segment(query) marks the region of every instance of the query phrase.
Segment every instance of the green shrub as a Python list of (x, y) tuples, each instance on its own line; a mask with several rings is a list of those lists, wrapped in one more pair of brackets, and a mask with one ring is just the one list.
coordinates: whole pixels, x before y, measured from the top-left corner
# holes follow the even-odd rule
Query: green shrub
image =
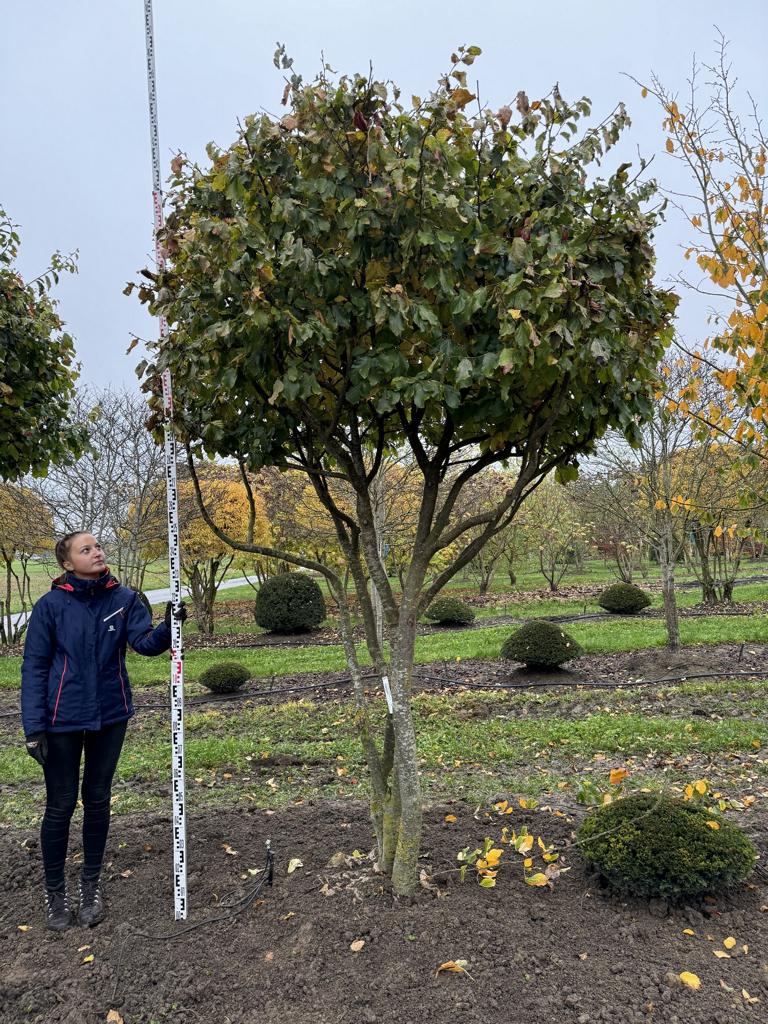
[(757, 850), (739, 827), (708, 811), (705, 807), (671, 797), (640, 793), (600, 808), (587, 817), (577, 832), (577, 840), (584, 856), (615, 892), (647, 898), (660, 897), (679, 899), (720, 893), (745, 879), (754, 868)]
[(426, 612), (426, 617), (440, 625), (469, 625), (474, 621), (475, 615), (473, 609), (456, 597), (445, 597), (433, 602)]
[(651, 604), (651, 599), (643, 590), (631, 584), (620, 582), (609, 587), (603, 591), (597, 603), (608, 612), (622, 614), (635, 614)]
[(256, 622), (263, 628), (273, 632), (292, 633), (308, 631), (320, 625), (326, 617), (326, 608), (322, 592), (317, 582), (305, 573), (292, 572), (274, 576), (266, 580), (259, 589), (255, 602), (254, 615)]
[(232, 693), (241, 688), (251, 677), (251, 672), (241, 664), (233, 662), (220, 662), (212, 665), (200, 675), (199, 682), (214, 693)]
[(504, 658), (521, 662), (530, 667), (541, 669), (554, 668), (571, 659), (581, 656), (584, 652), (580, 645), (558, 625), (542, 620), (531, 620), (507, 638), (502, 646), (501, 653)]

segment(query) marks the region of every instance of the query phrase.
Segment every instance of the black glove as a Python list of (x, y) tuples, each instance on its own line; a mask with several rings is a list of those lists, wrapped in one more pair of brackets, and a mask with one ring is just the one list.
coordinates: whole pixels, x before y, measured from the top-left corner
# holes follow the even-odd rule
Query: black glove
[(31, 734), (26, 737), (25, 741), (27, 753), (36, 760), (41, 766), (45, 766), (48, 750), (48, 745), (47, 734), (43, 732)]
[[(183, 624), (187, 618), (187, 611), (183, 600), (175, 611), (175, 617)], [(170, 630), (171, 626), (171, 621), (172, 603), (169, 601), (166, 606), (164, 621), (165, 624)]]

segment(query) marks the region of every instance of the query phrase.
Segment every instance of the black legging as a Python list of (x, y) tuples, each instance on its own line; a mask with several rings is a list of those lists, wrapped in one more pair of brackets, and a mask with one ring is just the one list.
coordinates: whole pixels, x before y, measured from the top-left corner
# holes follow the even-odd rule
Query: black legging
[(62, 891), (65, 885), (64, 871), (71, 818), (77, 803), (81, 756), (85, 750), (85, 763), (82, 783), (83, 819), (83, 877), (93, 879), (100, 875), (109, 826), (111, 785), (126, 733), (127, 722), (123, 721), (97, 731), (51, 732), (47, 734), (48, 752), (44, 770), (46, 786), (46, 808), (41, 828), (41, 845), (47, 889)]

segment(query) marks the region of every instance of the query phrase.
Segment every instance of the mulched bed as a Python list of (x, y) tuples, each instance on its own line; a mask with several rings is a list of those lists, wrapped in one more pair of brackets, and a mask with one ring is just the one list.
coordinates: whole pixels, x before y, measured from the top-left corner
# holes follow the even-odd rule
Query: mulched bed
[[(460, 885), (455, 875), (439, 876), (440, 893), (421, 888), (412, 900), (396, 901), (368, 859), (340, 864), (334, 854), (369, 850), (371, 839), (366, 808), (359, 801), (325, 801), (282, 809), (218, 810), (191, 816), (188, 829), (190, 925), (221, 915), (226, 899), (242, 896), (254, 880), (247, 870), (263, 867), (265, 839), (271, 838), (278, 856), (274, 887), (244, 912), (181, 935), (185, 924), (172, 920), (170, 819), (153, 815), (115, 818), (107, 850), (108, 919), (91, 932), (75, 927), (60, 937), (44, 932), (40, 918), (41, 863), (36, 833), (11, 829), (0, 838), (0, 870), (5, 890), (0, 919), (0, 1018), (6, 1024), (102, 1024), (113, 1007), (127, 1024), (206, 1021), (226, 1024), (445, 1024), (558, 1021), (564, 1024), (724, 1024), (765, 1020), (768, 1003), (768, 888), (760, 874), (726, 898), (671, 909), (663, 902), (621, 901), (607, 896), (573, 849), (564, 858), (570, 868), (550, 891), (526, 887), (517, 855), (505, 853), (496, 890), (481, 890), (471, 879)], [(458, 804), (429, 807), (425, 813), (424, 868), (429, 874), (454, 869), (458, 849), (498, 835), (501, 821)], [(560, 818), (545, 810), (516, 813), (503, 822), (544, 836), (548, 843), (567, 843), (584, 810), (564, 802)], [(765, 856), (768, 845), (766, 813), (754, 809), (741, 819)], [(466, 959), (470, 976), (435, 971), (442, 962)], [(702, 978), (698, 993), (682, 986), (676, 977), (685, 970)], [(738, 940), (729, 960), (712, 955), (729, 935)], [(290, 858), (300, 858), (304, 866), (287, 875)], [(443, 822), (447, 810), (458, 816), (455, 825)], [(78, 866), (70, 862), (68, 872), (74, 885)], [(135, 931), (177, 939), (140, 938)], [(359, 953), (349, 948), (363, 939)]]

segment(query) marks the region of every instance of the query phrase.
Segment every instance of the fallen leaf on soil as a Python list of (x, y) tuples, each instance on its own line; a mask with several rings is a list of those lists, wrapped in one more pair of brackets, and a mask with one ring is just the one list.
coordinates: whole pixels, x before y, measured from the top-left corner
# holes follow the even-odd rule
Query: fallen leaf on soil
[(361, 939), (358, 939), (353, 941), (350, 945), (350, 950), (354, 952), (360, 952), (364, 948), (365, 944), (365, 940)]
[(238, 851), (233, 848), (227, 843), (222, 843), (222, 847), (227, 855), (236, 856), (238, 855)]
[(721, 988), (730, 993), (734, 991), (733, 987), (726, 984), (724, 980), (720, 979), (720, 984)]
[(274, 952), (272, 951), (267, 951), (264, 956), (264, 961), (267, 962), (272, 962), (274, 959)]
[(700, 978), (692, 972), (684, 971), (678, 975), (682, 983), (693, 990), (697, 990), (700, 988), (701, 984)]
[(718, 959), (731, 958), (730, 955), (722, 950), (713, 950), (713, 953)]
[(112, 1009), (108, 1013), (106, 1020), (108, 1024), (124, 1024), (124, 1020), (122, 1016), (116, 1010)]
[(131, 869), (126, 869), (120, 873), (120, 877), (125, 878), (130, 878), (133, 873)]
[(79, 946), (77, 951), (79, 952), (83, 952), (91, 948), (90, 944), (86, 944), (81, 946)]
[(26, 924), (21, 924), (17, 926), (17, 929), (22, 932), (25, 932), (31, 929), (31, 926)]
[(86, 964), (90, 963), (94, 961), (94, 954), (90, 954), (83, 958), (82, 964)]
[(539, 872), (525, 877), (526, 884), (536, 887), (544, 887), (549, 885), (549, 880), (545, 874)]
[(278, 789), (279, 785), (275, 781), (274, 777), (266, 780), (266, 785), (270, 787), (273, 791)]
[(746, 1002), (753, 1004), (759, 1002), (759, 998), (750, 996), (750, 995), (746, 989), (742, 989), (742, 995)]
[(457, 820), (457, 816), (452, 814), (446, 814), (444, 818), (444, 822), (449, 823), (455, 823)]
[(465, 974), (471, 978), (471, 976), (466, 969), (469, 962), (460, 958), (459, 960), (452, 960), (445, 962), (438, 967), (435, 973), (436, 977), (441, 972), (451, 972)]
[(693, 936), (695, 935), (695, 931), (692, 929), (683, 929), (683, 934)]
[(287, 869), (287, 873), (290, 874), (299, 868), (304, 866), (302, 860), (298, 858), (292, 858), (289, 862)]
[(257, 868), (248, 868), (247, 871), (248, 875), (254, 876), (262, 872), (265, 869)]
[(736, 939), (732, 935), (723, 940), (723, 945), (725, 949), (729, 950), (733, 948), (736, 944)]
[(588, 953), (585, 952), (583, 953), (578, 954), (578, 958), (583, 961), (587, 960), (588, 958)]
[(609, 781), (611, 785), (617, 785), (629, 776), (629, 771), (625, 768), (612, 769), (609, 776)]

